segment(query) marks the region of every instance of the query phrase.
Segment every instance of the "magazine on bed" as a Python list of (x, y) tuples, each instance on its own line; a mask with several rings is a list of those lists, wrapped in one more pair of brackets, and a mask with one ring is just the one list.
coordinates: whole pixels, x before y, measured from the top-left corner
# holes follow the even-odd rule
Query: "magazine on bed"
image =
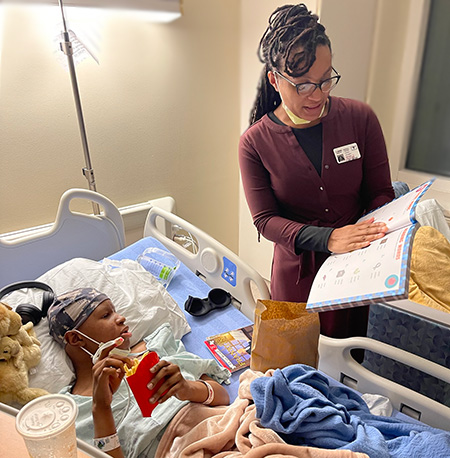
[(383, 302), (408, 298), (409, 288), (409, 268), (413, 237), (419, 225), (415, 218), (415, 209), (420, 199), (435, 180), (431, 179), (400, 197), (360, 218), (359, 222), (374, 217), (376, 222), (385, 222), (388, 227), (388, 232), (384, 237), (373, 242), (368, 247), (348, 253), (331, 255), (320, 268), (314, 280), (307, 303), (306, 310), (311, 311), (325, 311), (365, 305), (372, 303)]
[(208, 337), (204, 342), (207, 347), (211, 352), (215, 359), (224, 367), (234, 372), (244, 368), (249, 367), (250, 363), (251, 342), (253, 331), (253, 324), (245, 327)]

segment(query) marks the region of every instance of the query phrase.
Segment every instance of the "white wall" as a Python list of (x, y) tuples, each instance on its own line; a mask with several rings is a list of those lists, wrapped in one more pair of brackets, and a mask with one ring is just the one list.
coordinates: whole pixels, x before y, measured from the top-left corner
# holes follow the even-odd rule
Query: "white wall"
[(331, 41), (333, 54), (333, 65), (342, 76), (339, 84), (333, 92), (333, 95), (351, 98), (364, 101), (366, 100), (369, 83), (369, 78), (374, 42), (374, 35), (376, 16), (377, 0), (320, 0), (319, 14), (321, 23), (326, 27), (326, 31)]
[[(430, 0), (403, 0), (396, 2), (382, 1), (380, 7), (380, 27), (376, 40), (379, 44), (374, 57), (372, 92), (368, 102), (378, 109), (387, 140), (393, 179), (404, 181), (412, 188), (428, 179), (432, 175), (405, 169), (408, 144), (416, 99), (416, 93), (421, 69), (421, 65), (430, 5)], [(450, 216), (450, 177), (438, 177), (430, 190), (426, 193), (426, 198), (434, 198), (446, 209), (446, 213)]]
[[(100, 35), (99, 65), (92, 60), (83, 62), (77, 68), (77, 72), (89, 143), (98, 190), (120, 207), (170, 195), (175, 198), (178, 214), (217, 238), (231, 249), (237, 251), (238, 229), (238, 168), (236, 152), (239, 135), (239, 0), (184, 0), (184, 16), (171, 24), (151, 24), (122, 17), (105, 19), (97, 23), (94, 32)], [(81, 172), (84, 163), (69, 75), (55, 57), (56, 49), (53, 42), (60, 18), (57, 7), (54, 21), (48, 10), (40, 15), (29, 6), (4, 7), (4, 28), (0, 72), (0, 215), (0, 233), (53, 221), (60, 196), (67, 189), (73, 187), (87, 188), (87, 183)]]
[[(367, 101), (376, 112), (381, 122), (389, 153), (393, 179), (395, 179), (397, 168), (395, 154), (392, 150), (392, 141), (394, 133), (394, 126), (396, 115), (396, 107), (400, 86), (400, 75), (404, 60), (412, 57), (407, 50), (407, 28), (411, 5), (412, 0), (398, 0), (394, 2), (387, 0), (378, 0), (376, 25), (373, 38), (374, 44), (373, 48), (369, 90), (367, 96)], [(414, 10), (417, 5), (413, 5)]]

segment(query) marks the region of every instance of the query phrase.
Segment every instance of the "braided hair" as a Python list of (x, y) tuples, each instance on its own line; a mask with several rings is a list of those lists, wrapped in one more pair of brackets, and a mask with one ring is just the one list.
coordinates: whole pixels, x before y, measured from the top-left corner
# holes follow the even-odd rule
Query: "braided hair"
[(316, 48), (320, 45), (327, 45), (331, 50), (331, 43), (325, 32), (325, 27), (318, 22), (318, 16), (311, 13), (303, 3), (296, 5), (286, 5), (278, 8), (270, 15), (269, 24), (260, 41), (258, 49), (258, 56), (261, 62), (265, 64), (258, 84), (257, 95), (250, 116), (250, 126), (267, 113), (274, 110), (281, 102), (281, 96), (270, 83), (267, 76), (268, 71), (276, 70), (287, 74), (292, 77), (299, 77), (307, 73), (315, 61)]

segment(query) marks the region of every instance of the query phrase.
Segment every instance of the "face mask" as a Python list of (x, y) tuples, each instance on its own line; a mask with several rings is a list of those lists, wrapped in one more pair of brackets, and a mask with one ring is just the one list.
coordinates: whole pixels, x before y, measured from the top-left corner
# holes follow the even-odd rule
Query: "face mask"
[[(311, 123), (313, 121), (306, 120), (297, 116), (288, 108), (284, 102), (282, 102), (282, 106), (285, 111), (287, 115), (294, 124), (298, 125)], [(320, 119), (324, 113), (326, 104), (324, 104), (320, 114), (317, 119)]]
[[(124, 339), (121, 337), (109, 341), (105, 343), (101, 343), (91, 338), (82, 332), (76, 329), (74, 330), (98, 346), (97, 350), (94, 355), (84, 347), (80, 347), (83, 351), (90, 355), (94, 365), (100, 358), (101, 353), (104, 349), (113, 345), (116, 347), (121, 345), (123, 343)], [(131, 350), (125, 350), (117, 348), (113, 348), (108, 354), (114, 354), (120, 356), (127, 357)]]

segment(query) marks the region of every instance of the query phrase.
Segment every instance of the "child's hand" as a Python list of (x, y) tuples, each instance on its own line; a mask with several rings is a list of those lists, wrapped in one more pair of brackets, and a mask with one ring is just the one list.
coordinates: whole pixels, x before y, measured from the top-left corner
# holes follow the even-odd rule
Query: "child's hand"
[(151, 368), (150, 371), (155, 374), (148, 386), (149, 389), (153, 389), (157, 385), (160, 380), (164, 379), (164, 381), (157, 391), (150, 400), (150, 404), (155, 402), (162, 403), (172, 396), (176, 396), (179, 400), (190, 400), (191, 388), (189, 382), (185, 380), (181, 373), (179, 366), (175, 364), (162, 360), (161, 360)]
[(101, 353), (98, 361), (94, 365), (92, 369), (93, 373), (93, 403), (99, 408), (109, 408), (111, 404), (113, 395), (118, 389), (125, 374), (124, 364), (132, 365), (130, 358), (116, 355), (112, 356), (109, 355), (110, 351), (118, 345), (112, 343), (110, 347), (105, 347)]

